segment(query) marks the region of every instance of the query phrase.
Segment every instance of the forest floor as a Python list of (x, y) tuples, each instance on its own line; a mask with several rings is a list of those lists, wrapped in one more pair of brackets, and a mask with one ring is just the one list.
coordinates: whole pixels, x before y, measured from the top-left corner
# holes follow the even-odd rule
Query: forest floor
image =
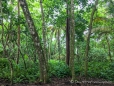
[[(83, 79), (77, 82), (72, 84), (71, 82), (70, 84), (70, 78), (52, 78), (50, 83), (46, 84), (38, 83), (25, 83), (27, 82), (23, 83), (13, 84), (12, 86), (110, 86), (114, 86), (114, 82), (113, 84), (112, 82), (99, 79), (91, 79), (85, 80)], [(0, 86), (11, 86), (11, 85), (9, 84), (11, 83), (6, 80), (2, 79), (0, 79)]]

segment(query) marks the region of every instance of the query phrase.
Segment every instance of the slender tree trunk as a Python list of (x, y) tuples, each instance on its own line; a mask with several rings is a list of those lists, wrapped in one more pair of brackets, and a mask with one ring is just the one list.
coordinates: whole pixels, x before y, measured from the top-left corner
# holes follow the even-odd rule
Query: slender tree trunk
[[(45, 20), (44, 16), (45, 17), (42, 3), (42, 0), (40, 0), (40, 4), (42, 17), (42, 27), (43, 39), (43, 45), (44, 57), (46, 61), (46, 64), (45, 65), (47, 66), (48, 61), (46, 48), (46, 31)], [(47, 76), (44, 77), (47, 78)], [(47, 69), (48, 68), (46, 68), (46, 69)]]
[(95, 1), (95, 6), (94, 6), (92, 11), (90, 20), (89, 29), (87, 40), (86, 46), (85, 59), (85, 76), (87, 79), (87, 75), (88, 65), (88, 57), (89, 51), (90, 45), (89, 47), (90, 42), (90, 38), (92, 27), (94, 14), (95, 14), (97, 3), (98, 5), (98, 0)]
[(46, 59), (47, 54), (46, 53), (46, 31), (45, 24), (45, 20), (44, 16), (45, 18), (44, 13), (42, 2), (42, 0), (40, 0), (40, 4), (42, 17), (42, 27), (43, 39), (44, 48), (43, 46), (44, 49), (44, 53)]
[(48, 42), (48, 55), (47, 53), (48, 57), (48, 60), (50, 60), (51, 53), (50, 50), (51, 50), (50, 47), (50, 42)]
[(108, 47), (108, 54), (109, 56), (111, 62), (112, 60), (112, 58), (110, 50), (112, 50), (110, 48), (110, 44), (107, 36), (106, 34), (106, 39)]
[(28, 28), (32, 37), (32, 38), (34, 42), (35, 47), (38, 55), (39, 61), (40, 76), (40, 81), (44, 83), (48, 82), (47, 81), (47, 73), (48, 75), (47, 71), (46, 60), (44, 54), (44, 52), (42, 48), (40, 39), (38, 34), (36, 30), (36, 28), (34, 24), (33, 20), (30, 14), (27, 3), (26, 4), (26, 0), (19, 0), (21, 6), (25, 16), (27, 24), (28, 24)]
[(0, 25), (2, 25), (2, 1), (0, 0)]
[[(51, 56), (52, 52), (52, 48), (51, 50), (52, 43), (52, 39), (53, 37), (50, 33), (50, 39), (48, 47), (49, 46), (48, 50), (49, 48), (49, 53), (48, 51), (49, 57), (49, 61), (51, 59), (52, 55)], [(53, 34), (53, 33), (52, 32), (52, 34)]]
[(10, 81), (11, 79), (10, 85), (12, 86), (13, 84), (13, 65), (11, 60), (8, 56), (8, 59), (10, 67)]
[(59, 58), (59, 62), (60, 60), (60, 51), (61, 53), (60, 44), (60, 30), (58, 28), (58, 38), (57, 36), (58, 40), (58, 48)]
[(69, 65), (70, 57), (70, 18), (69, 11), (70, 13), (69, 8), (69, 0), (67, 0), (66, 3), (67, 3), (67, 7), (66, 11), (67, 15), (66, 26), (66, 64)]
[(0, 22), (1, 27), (2, 25), (2, 30), (1, 39), (3, 47), (3, 57), (5, 53), (5, 48), (3, 38), (4, 33), (3, 24), (3, 18), (2, 5), (2, 1), (0, 0), (0, 19), (1, 17)]
[(4, 34), (5, 36), (4, 31), (3, 18), (3, 14), (2, 7), (3, 9), (2, 5), (2, 1), (0, 1), (0, 10), (1, 16), (0, 14), (1, 18), (0, 23), (2, 27), (2, 29), (1, 40), (3, 47), (3, 57), (6, 57), (6, 45), (4, 39)]
[[(16, 61), (18, 65), (19, 61), (20, 53), (20, 24), (18, 25), (17, 38), (18, 49), (17, 54), (17, 61)], [(19, 0), (18, 1), (18, 22), (19, 22), (20, 10)]]
[(71, 6), (70, 4), (71, 8), (70, 6), (71, 12), (70, 13), (71, 17), (70, 26), (70, 66), (72, 77), (72, 82), (76, 81), (75, 80), (75, 76), (74, 63), (74, 59), (75, 55), (74, 57), (75, 51), (75, 27), (74, 14), (74, 0), (71, 0)]

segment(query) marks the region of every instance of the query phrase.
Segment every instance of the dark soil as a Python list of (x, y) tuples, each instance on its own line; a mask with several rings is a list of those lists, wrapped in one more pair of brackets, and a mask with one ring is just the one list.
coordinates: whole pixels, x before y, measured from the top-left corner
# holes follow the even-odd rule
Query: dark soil
[[(62, 79), (56, 78), (52, 78), (50, 83), (46, 84), (35, 82), (37, 83), (21, 83), (11, 85), (13, 86), (114, 86), (114, 83), (107, 81), (96, 79), (90, 79), (86, 80), (82, 79), (81, 81), (76, 81), (78, 82), (72, 83), (70, 82), (70, 78), (60, 78)], [(0, 79), (0, 86), (11, 86), (9, 81), (6, 79)]]

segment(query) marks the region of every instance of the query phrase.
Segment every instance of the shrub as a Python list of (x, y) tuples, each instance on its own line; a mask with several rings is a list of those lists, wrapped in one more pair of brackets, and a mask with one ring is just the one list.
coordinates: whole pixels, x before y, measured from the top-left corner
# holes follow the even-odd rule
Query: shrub
[(7, 58), (0, 58), (0, 69), (2, 69), (6, 67), (9, 67), (9, 62)]
[[(36, 81), (39, 76), (39, 73), (38, 62), (35, 63), (31, 61), (26, 59), (26, 64), (27, 68), (25, 69), (23, 61), (21, 60), (19, 64), (15, 64), (17, 63), (13, 62), (13, 82), (15, 83), (24, 82), (25, 84), (25, 82), (29, 83), (27, 82), (32, 82)], [(113, 63), (107, 62), (98, 62), (92, 61), (88, 63), (88, 76), (94, 78), (101, 78), (113, 81), (114, 77), (114, 63), (112, 62)], [(66, 62), (55, 60), (50, 60), (49, 63), (48, 67), (49, 69), (48, 68), (49, 76), (51, 77), (55, 77), (62, 78), (71, 76), (70, 70), (68, 66), (64, 63)], [(5, 78), (6, 80), (6, 78), (10, 80), (10, 72), (9, 63), (7, 59), (5, 58), (0, 58), (0, 78)], [(78, 77), (81, 74), (83, 77), (84, 71), (82, 64), (76, 63), (75, 64), (75, 72)]]
[(14, 81), (15, 83), (20, 82), (24, 82), (22, 81), (27, 82), (32, 82), (36, 80), (39, 76), (39, 74), (38, 63), (33, 63), (32, 61), (28, 61), (27, 59), (26, 63), (27, 69), (25, 69), (24, 64), (21, 60), (20, 63), (18, 65), (14, 63), (14, 72), (13, 77), (14, 75)]
[(68, 66), (63, 62), (62, 61), (60, 62), (56, 60), (50, 60), (49, 65), (49, 69), (50, 77), (54, 76), (55, 77), (61, 78), (66, 77), (70, 75), (70, 71)]
[(7, 58), (0, 58), (0, 78), (6, 78), (10, 79), (10, 73), (9, 62)]
[(105, 71), (106, 74), (104, 78), (106, 78), (108, 80), (114, 81), (114, 62), (111, 62), (109, 65), (109, 66)]
[(98, 61), (96, 62), (106, 61), (108, 56), (104, 49), (96, 48), (92, 48), (89, 53), (89, 59), (87, 60), (92, 61)]

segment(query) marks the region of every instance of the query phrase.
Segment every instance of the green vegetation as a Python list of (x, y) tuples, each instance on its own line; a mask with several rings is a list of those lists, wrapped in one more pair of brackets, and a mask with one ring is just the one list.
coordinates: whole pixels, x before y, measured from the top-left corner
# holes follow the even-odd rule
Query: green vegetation
[[(28, 60), (26, 61), (27, 67), (26, 70), (22, 61), (18, 64), (17, 65), (14, 61), (13, 64), (13, 82), (15, 83), (19, 83), (19, 82), (23, 83), (24, 82), (29, 83), (37, 81), (37, 80), (39, 77), (39, 69), (37, 65), (38, 65), (38, 62), (33, 63), (35, 62)], [(97, 78), (102, 79), (109, 80), (113, 81), (114, 77), (114, 63), (112, 62), (113, 63), (107, 62), (97, 62), (91, 61), (90, 63), (89, 61), (88, 67), (89, 65), (88, 74), (88, 78)], [(50, 78), (54, 77), (61, 78), (67, 77), (71, 77), (70, 69), (69, 68), (65, 63), (66, 62), (60, 61), (60, 62), (56, 60), (50, 60), (49, 63), (49, 76)], [(8, 79), (10, 82), (10, 76), (11, 76), (10, 74), (9, 63), (7, 59), (3, 58), (1, 58), (0, 61), (0, 78)], [(81, 65), (82, 63), (81, 64), (77, 63), (75, 65), (75, 72), (77, 77), (82, 76), (80, 77), (84, 77), (84, 72), (83, 65)]]
[(10, 84), (21, 82), (25, 82), (29, 83), (34, 82), (46, 83), (53, 78), (59, 78), (70, 77), (72, 83), (76, 81), (81, 79), (78, 78), (96, 78), (105, 79), (110, 81), (114, 81), (114, 23), (114, 0), (0, 0), (0, 79), (7, 79), (12, 83)]

